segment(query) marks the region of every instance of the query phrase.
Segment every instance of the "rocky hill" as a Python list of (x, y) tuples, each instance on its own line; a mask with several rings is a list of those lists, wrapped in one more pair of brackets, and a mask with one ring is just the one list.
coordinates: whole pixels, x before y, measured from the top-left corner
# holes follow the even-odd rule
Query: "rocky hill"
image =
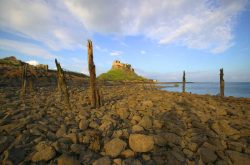
[(117, 60), (115, 60), (112, 64), (112, 68), (106, 73), (101, 74), (98, 78), (100, 80), (117, 81), (145, 81), (146, 79), (136, 74), (134, 70), (130, 64), (126, 64), (121, 62)]
[[(17, 59), (13, 56), (9, 57), (8, 57), (1, 59), (0, 60), (0, 87), (5, 86), (20, 86), (21, 84), (21, 80), (22, 66), (27, 63)], [(38, 86), (44, 86), (55, 85), (56, 83), (56, 71), (54, 70), (49, 70), (48, 65), (40, 64), (35, 66), (31, 65), (28, 65), (28, 71), (34, 78), (35, 76), (35, 85)], [(75, 83), (80, 85), (84, 82), (82, 81), (86, 81), (87, 76), (83, 74), (70, 71), (66, 71), (66, 78), (69, 83)]]

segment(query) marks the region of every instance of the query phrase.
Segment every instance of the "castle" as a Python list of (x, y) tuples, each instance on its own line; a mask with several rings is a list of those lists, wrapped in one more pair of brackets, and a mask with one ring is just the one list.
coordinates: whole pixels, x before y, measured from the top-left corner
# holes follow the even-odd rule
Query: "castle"
[(122, 63), (118, 60), (115, 60), (112, 64), (112, 69), (123, 69), (129, 71), (134, 72), (134, 70), (131, 66), (130, 64), (126, 64)]

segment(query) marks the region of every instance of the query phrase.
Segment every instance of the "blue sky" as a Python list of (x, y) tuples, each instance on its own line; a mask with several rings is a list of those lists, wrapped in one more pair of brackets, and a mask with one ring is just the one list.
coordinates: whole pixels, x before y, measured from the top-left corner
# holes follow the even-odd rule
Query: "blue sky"
[(111, 67), (112, 61), (118, 59), (125, 63), (131, 64), (140, 75), (161, 81), (180, 81), (182, 77), (182, 71), (186, 70), (187, 81), (219, 81), (219, 69), (223, 67), (225, 74), (225, 81), (250, 81), (250, 22), (250, 11), (249, 0), (206, 0), (202, 1), (192, 0), (147, 0), (143, 1), (137, 0), (129, 0), (125, 1), (119, 0), (81, 0), (77, 1), (61, 0), (41, 1), (19, 0), (0, 0), (0, 58), (13, 55), (24, 61), (35, 64), (49, 64), (50, 68), (55, 69), (54, 59), (57, 58), (65, 69), (87, 73), (87, 56), (86, 43), (87, 39), (92, 39), (94, 46), (94, 58), (98, 74), (108, 71)]

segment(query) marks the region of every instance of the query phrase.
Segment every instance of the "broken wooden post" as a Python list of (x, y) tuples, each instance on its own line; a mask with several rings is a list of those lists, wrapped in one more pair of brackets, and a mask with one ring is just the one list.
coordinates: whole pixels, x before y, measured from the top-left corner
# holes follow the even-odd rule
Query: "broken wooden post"
[(68, 109), (71, 110), (69, 99), (69, 95), (65, 79), (64, 73), (60, 65), (60, 62), (59, 64), (55, 58), (55, 61), (57, 69), (57, 83), (58, 91), (60, 94), (60, 95), (64, 97), (64, 101)]
[(220, 96), (223, 97), (224, 97), (224, 77), (223, 79), (224, 76), (223, 69), (224, 68), (220, 69)]
[(22, 94), (25, 94), (26, 92), (27, 77), (27, 68), (28, 64), (24, 64), (22, 67), (22, 75), (21, 79), (22, 87)]
[(88, 40), (88, 45), (87, 43), (88, 51), (88, 65), (90, 77), (90, 84), (91, 106), (94, 108), (99, 108), (101, 105), (101, 99), (99, 91), (97, 87), (96, 80), (96, 74), (95, 67), (93, 59), (93, 50), (92, 41), (90, 40)]
[(182, 88), (182, 92), (185, 93), (185, 88), (186, 80), (185, 75), (185, 71), (183, 71), (183, 75)]

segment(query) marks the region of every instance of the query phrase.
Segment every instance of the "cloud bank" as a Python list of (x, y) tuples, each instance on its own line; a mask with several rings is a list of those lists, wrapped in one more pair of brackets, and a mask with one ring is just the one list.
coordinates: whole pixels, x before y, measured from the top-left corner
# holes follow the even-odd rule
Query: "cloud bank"
[(93, 33), (108, 34), (126, 36), (136, 36), (141, 35), (163, 45), (170, 44), (176, 44), (195, 49), (200, 49), (215, 53), (221, 53), (232, 47), (234, 38), (233, 31), (238, 15), (243, 11), (247, 4), (247, 0), (219, 0), (215, 1), (179, 0), (174, 1), (152, 0), (147, 0), (143, 1), (137, 0), (128, 0), (124, 1), (120, 0), (84, 0), (72, 1), (68, 0), (36, 1), (22, 0), (24, 1), (8, 0), (0, 0), (0, 30), (9, 32), (17, 35), (35, 40), (43, 44), (53, 50), (60, 50), (65, 49), (70, 50), (82, 47), (82, 42)]

